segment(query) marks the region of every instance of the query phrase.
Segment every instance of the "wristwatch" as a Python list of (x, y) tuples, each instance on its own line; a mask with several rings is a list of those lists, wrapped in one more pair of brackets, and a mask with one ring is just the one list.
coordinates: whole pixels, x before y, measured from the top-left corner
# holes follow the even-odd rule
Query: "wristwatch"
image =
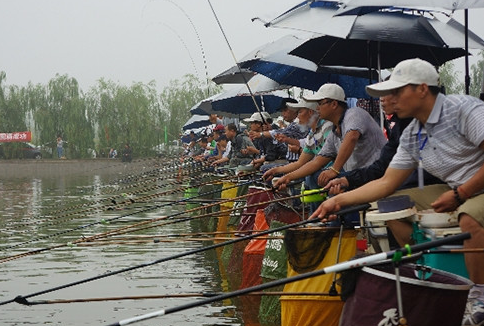
[(263, 137), (264, 136), (262, 131), (261, 133), (260, 131), (260, 137)]

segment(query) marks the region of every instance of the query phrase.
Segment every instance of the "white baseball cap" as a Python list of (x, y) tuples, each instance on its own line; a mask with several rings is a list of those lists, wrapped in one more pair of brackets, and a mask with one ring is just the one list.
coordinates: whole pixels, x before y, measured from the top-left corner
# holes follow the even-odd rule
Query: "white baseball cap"
[(266, 122), (268, 121), (266, 120), (271, 118), (268, 112), (263, 111), (261, 112), (256, 112), (252, 114), (250, 118), (249, 118), (244, 119), (244, 121), (249, 122), (263, 122), (261, 115), (263, 116), (265, 122)]
[(287, 103), (287, 106), (290, 108), (298, 108), (296, 109), (306, 108), (315, 111), (317, 111), (317, 102), (313, 101), (306, 101), (306, 100), (302, 98), (296, 103)]
[(323, 85), (322, 85), (317, 92), (311, 95), (307, 94), (303, 95), (303, 99), (309, 101), (319, 101), (325, 99), (331, 99), (336, 100), (341, 102), (345, 102), (345, 95), (344, 91), (341, 86), (338, 85), (333, 83), (327, 83)]
[(379, 97), (387, 95), (391, 93), (391, 91), (410, 84), (416, 85), (425, 84), (429, 86), (440, 86), (439, 75), (434, 67), (429, 62), (416, 58), (412, 59), (409, 59), (402, 61), (396, 65), (389, 79), (389, 80), (371, 85), (365, 87), (368, 94), (374, 97)]

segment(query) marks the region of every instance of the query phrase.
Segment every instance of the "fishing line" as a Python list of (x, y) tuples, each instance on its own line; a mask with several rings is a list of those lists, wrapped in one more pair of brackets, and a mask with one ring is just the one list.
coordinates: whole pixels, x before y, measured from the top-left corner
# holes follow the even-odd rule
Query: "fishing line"
[(221, 32), (224, 38), (234, 60), (240, 74), (243, 79), (246, 86), (255, 106), (257, 111), (258, 111), (262, 120), (263, 124), (267, 123), (266, 122), (264, 117), (252, 91), (249, 85), (246, 77), (243, 73), (239, 63), (236, 58), (233, 50), (230, 44), (223, 28), (213, 7), (210, 0), (207, 0), (213, 14)]
[[(259, 232), (249, 235), (224, 242), (192, 250), (149, 262), (125, 268), (115, 271), (111, 271), (104, 274), (92, 277), (66, 284), (26, 295), (20, 295), (13, 299), (1, 302), (0, 301), (0, 306), (3, 305), (14, 302), (27, 305), (30, 303), (26, 300), (29, 298), (41, 295), (74, 286), (111, 276), (130, 271), (158, 264), (170, 260), (184, 257), (205, 251), (217, 248), (258, 237), (262, 235), (267, 235), (271, 233), (287, 230), (287, 229), (301, 226), (312, 223), (316, 223), (322, 220), (320, 218), (316, 218), (314, 219), (306, 220)], [(331, 214), (334, 215), (341, 215), (360, 210), (365, 210), (372, 206), (368, 204), (364, 204), (346, 208)]]
[(189, 21), (196, 35), (201, 51), (204, 65), (206, 78), (207, 88), (207, 96), (210, 94), (209, 89), (209, 80), (208, 69), (205, 52), (202, 44), (200, 36), (191, 18), (190, 17), (183, 8), (173, 1), (169, 0), (164, 0), (175, 5), (178, 9), (182, 10), (181, 11)]
[(158, 24), (160, 24), (164, 26), (173, 32), (177, 37), (182, 44), (186, 51), (189, 57), (195, 72), (197, 76), (200, 76), (194, 60), (188, 47), (186, 43), (176, 30), (167, 24), (166, 23), (158, 22)]
[[(204, 67), (206, 79), (207, 89), (207, 97), (210, 93), (209, 78), (207, 61), (206, 60), (206, 56), (200, 36), (191, 18), (183, 8), (179, 5), (173, 1), (169, 0), (163, 0), (170, 3), (179, 9), (188, 20), (195, 33), (201, 51)], [(182, 42), (189, 53), (188, 49), (185, 44), (175, 31), (173, 30), (177, 35), (178, 37)], [(198, 71), (195, 66), (193, 58), (190, 56), (191, 59), (198, 76)], [(143, 12), (144, 10), (146, 8), (143, 8)]]
[[(133, 215), (134, 213), (133, 213), (123, 215), (114, 217), (100, 221), (89, 223), (75, 228), (62, 231), (55, 233), (51, 235), (41, 236), (18, 244), (12, 245), (2, 249), (3, 251), (15, 248), (38, 241), (47, 239), (61, 235), (67, 234), (72, 232), (85, 229), (92, 226), (97, 225), (108, 223), (121, 219), (121, 218)], [(178, 202), (184, 202), (188, 201), (192, 198), (195, 198), (234, 188), (252, 183), (254, 182), (251, 180), (239, 184), (220, 189), (215, 189), (215, 190), (200, 194), (198, 194), (192, 197), (179, 200)], [(155, 209), (162, 208), (167, 206), (170, 204), (164, 204), (160, 205), (155, 205), (152, 207), (146, 208), (142, 210), (135, 212), (138, 214), (151, 211)], [(193, 210), (198, 210), (204, 207), (197, 207)], [(184, 211), (179, 214), (185, 213)]]

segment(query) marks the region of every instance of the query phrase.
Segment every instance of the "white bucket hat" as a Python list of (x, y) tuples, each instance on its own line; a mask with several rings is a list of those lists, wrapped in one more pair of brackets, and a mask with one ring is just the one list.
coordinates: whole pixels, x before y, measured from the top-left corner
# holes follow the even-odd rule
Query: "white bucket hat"
[(389, 79), (389, 80), (371, 85), (365, 87), (368, 94), (374, 97), (381, 97), (389, 94), (394, 90), (407, 85), (412, 84), (416, 85), (425, 84), (429, 86), (440, 86), (439, 75), (434, 67), (429, 62), (416, 58), (412, 59), (409, 59), (402, 61), (396, 65)]

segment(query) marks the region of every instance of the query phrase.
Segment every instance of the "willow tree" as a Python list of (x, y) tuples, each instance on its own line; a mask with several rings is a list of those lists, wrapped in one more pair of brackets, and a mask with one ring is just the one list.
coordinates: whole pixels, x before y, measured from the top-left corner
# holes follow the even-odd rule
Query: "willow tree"
[(159, 102), (155, 83), (151, 82), (147, 84), (139, 83), (134, 83), (129, 87), (115, 84), (114, 82), (101, 79), (95, 87), (91, 88), (88, 94), (89, 111), (96, 117), (96, 130), (100, 151), (106, 155), (107, 151), (112, 147), (120, 151), (127, 142), (133, 149), (135, 156), (142, 155), (147, 155), (151, 153), (151, 148), (157, 144), (159, 137)]
[[(94, 149), (94, 141), (93, 122), (87, 114), (85, 102), (80, 91), (79, 86), (76, 79), (70, 78), (66, 75), (56, 75), (56, 77), (50, 80), (45, 88), (43, 104), (36, 108), (33, 116), (37, 130), (39, 130), (41, 142), (50, 144), (55, 148), (55, 140), (59, 134), (66, 142), (67, 153), (70, 158), (81, 158), (90, 156), (89, 149)], [(40, 90), (36, 90), (37, 98), (41, 96)]]
[(26, 111), (22, 101), (24, 94), (23, 89), (14, 85), (7, 86), (3, 84), (7, 76), (4, 72), (0, 72), (0, 132), (8, 132), (27, 131), (26, 116)]
[(482, 91), (482, 89), (484, 82), (484, 51), (480, 51), (478, 55), (480, 57), (477, 63), (472, 65), (471, 68), (471, 82), (469, 91), (470, 95), (480, 98), (479, 97)]
[(160, 96), (161, 96), (162, 107), (167, 116), (166, 124), (170, 140), (179, 139), (179, 135), (185, 122), (189, 119), (191, 115), (189, 111), (193, 106), (202, 100), (212, 95), (221, 91), (221, 86), (213, 85), (208, 85), (201, 81), (193, 75), (187, 73), (182, 80), (172, 80), (169, 86), (164, 88)]

